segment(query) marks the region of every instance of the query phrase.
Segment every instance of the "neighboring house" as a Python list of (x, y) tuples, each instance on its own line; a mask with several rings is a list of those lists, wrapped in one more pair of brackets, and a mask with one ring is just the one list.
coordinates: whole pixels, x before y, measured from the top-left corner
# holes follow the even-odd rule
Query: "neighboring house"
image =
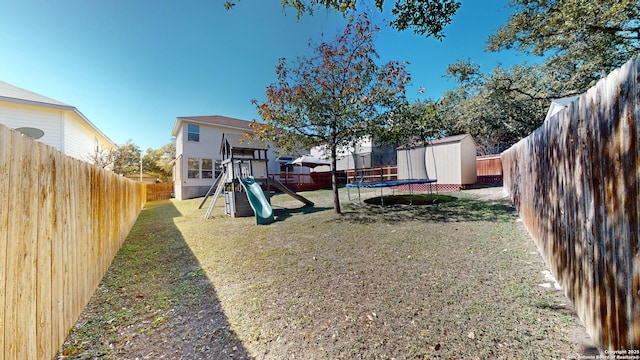
[(0, 124), (19, 131), (57, 149), (66, 155), (85, 161), (91, 161), (91, 157), (98, 152), (116, 149), (118, 145), (114, 143), (93, 124), (75, 107), (26, 90), (4, 82), (0, 80)]
[[(176, 156), (173, 173), (175, 198), (181, 200), (204, 196), (211, 186), (221, 170), (222, 156), (220, 152), (223, 133), (240, 134), (248, 134), (253, 132), (250, 126), (252, 122), (223, 116), (209, 116), (178, 117), (174, 125), (172, 134), (176, 139)], [(269, 174), (279, 174), (281, 165), (274, 151), (268, 151), (268, 168)]]

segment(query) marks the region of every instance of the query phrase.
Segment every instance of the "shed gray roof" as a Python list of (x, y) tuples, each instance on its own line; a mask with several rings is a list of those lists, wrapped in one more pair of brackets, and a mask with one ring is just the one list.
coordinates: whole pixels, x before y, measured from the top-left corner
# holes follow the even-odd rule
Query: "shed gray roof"
[[(456, 135), (442, 138), (431, 141), (429, 145), (434, 145), (452, 143), (459, 142), (468, 137), (470, 137), (474, 143), (476, 142), (470, 134), (459, 134), (461, 135)], [(424, 142), (420, 141), (413, 141), (407, 144), (397, 147), (398, 150), (402, 150), (408, 148), (406, 147), (412, 148), (424, 146)]]
[(456, 135), (443, 138), (431, 141), (431, 144), (443, 144), (448, 143), (459, 142), (466, 138), (467, 137), (471, 137), (471, 135), (469, 134), (459, 134), (461, 135)]

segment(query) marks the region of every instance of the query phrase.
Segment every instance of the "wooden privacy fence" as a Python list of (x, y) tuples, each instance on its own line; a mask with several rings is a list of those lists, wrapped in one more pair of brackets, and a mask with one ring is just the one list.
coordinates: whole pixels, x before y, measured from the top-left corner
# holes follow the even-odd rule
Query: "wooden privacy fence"
[(172, 196), (174, 191), (173, 186), (173, 182), (164, 182), (162, 183), (150, 184), (146, 184), (146, 201), (150, 201), (163, 200), (170, 199)]
[(640, 250), (638, 239), (640, 218), (639, 206), (640, 152), (638, 141), (640, 137), (640, 83), (640, 62), (636, 59), (629, 62), (601, 81), (562, 111), (550, 118), (536, 131), (503, 153), (504, 184), (528, 229), (554, 274), (573, 303), (588, 331), (601, 349), (617, 350), (628, 349), (640, 350)]
[(145, 201), (144, 185), (116, 175), (106, 170), (75, 159), (66, 157), (56, 150), (0, 125), (0, 360), (27, 359), (51, 359), (61, 346), (68, 332), (88, 302), (134, 223)]
[(499, 153), (494, 155), (489, 155), (477, 156), (476, 159), (477, 183), (493, 183), (502, 181), (502, 166), (501, 157)]

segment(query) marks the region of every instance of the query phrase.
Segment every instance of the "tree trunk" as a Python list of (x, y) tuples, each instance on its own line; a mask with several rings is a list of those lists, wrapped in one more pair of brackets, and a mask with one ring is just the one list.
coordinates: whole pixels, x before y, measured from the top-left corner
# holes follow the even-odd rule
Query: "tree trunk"
[(337, 214), (341, 214), (341, 210), (339, 196), (338, 188), (337, 173), (337, 151), (335, 143), (331, 145), (331, 177), (333, 194), (334, 206), (334, 212)]

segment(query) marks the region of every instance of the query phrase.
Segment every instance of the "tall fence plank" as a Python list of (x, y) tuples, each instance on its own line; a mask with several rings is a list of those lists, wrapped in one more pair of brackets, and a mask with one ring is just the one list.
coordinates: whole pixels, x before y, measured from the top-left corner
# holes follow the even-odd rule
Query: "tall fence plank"
[(51, 340), (53, 336), (52, 329), (52, 242), (55, 224), (47, 214), (55, 212), (55, 203), (50, 195), (55, 189), (52, 169), (55, 164), (45, 144), (38, 143), (39, 159), (39, 186), (38, 199), (39, 205), (44, 211), (38, 211), (37, 228), (37, 251), (36, 255), (37, 263), (36, 285), (37, 283), (36, 311), (38, 335), (37, 352), (37, 358), (44, 358), (53, 352), (53, 344)]
[(146, 200), (144, 185), (118, 176), (108, 171), (65, 156), (54, 149), (0, 125), (0, 233), (0, 360), (17, 359), (50, 359), (58, 351), (70, 329), (88, 302), (135, 221)]
[(537, 130), (502, 154), (504, 185), (526, 226), (542, 253), (550, 268), (575, 306), (588, 331), (602, 350), (640, 349), (640, 253), (638, 241), (640, 217), (638, 206), (640, 178), (640, 119), (639, 60), (635, 59), (614, 71), (562, 111), (551, 117)]
[[(636, 203), (636, 216), (635, 229), (632, 230), (636, 237), (631, 245), (631, 252), (633, 264), (632, 272), (633, 276), (632, 281), (632, 294), (636, 294), (640, 295), (640, 240), (638, 237), (640, 233), (640, 204)], [(632, 110), (637, 123), (640, 118), (640, 62), (636, 61), (634, 68), (635, 78), (633, 92), (634, 104)], [(640, 300), (637, 296), (631, 304), (631, 314), (635, 314), (636, 318), (632, 320), (633, 328), (633, 344), (640, 344), (640, 310)], [(640, 126), (635, 125), (636, 137), (636, 147), (635, 151), (636, 157), (636, 181), (637, 191), (640, 191)]]
[[(6, 275), (8, 244), (8, 231), (0, 231), (0, 275), (0, 292), (0, 360), (5, 360), (5, 338), (7, 322), (5, 322), (8, 307), (5, 302), (7, 299), (7, 286)], [(10, 176), (0, 176), (0, 229), (8, 229), (9, 217), (9, 212), (1, 209), (8, 209), (10, 196), (9, 192), (11, 180)], [(0, 131), (0, 144), (3, 144), (3, 151), (0, 151), (0, 174), (9, 174), (11, 167), (11, 133), (7, 131)]]

